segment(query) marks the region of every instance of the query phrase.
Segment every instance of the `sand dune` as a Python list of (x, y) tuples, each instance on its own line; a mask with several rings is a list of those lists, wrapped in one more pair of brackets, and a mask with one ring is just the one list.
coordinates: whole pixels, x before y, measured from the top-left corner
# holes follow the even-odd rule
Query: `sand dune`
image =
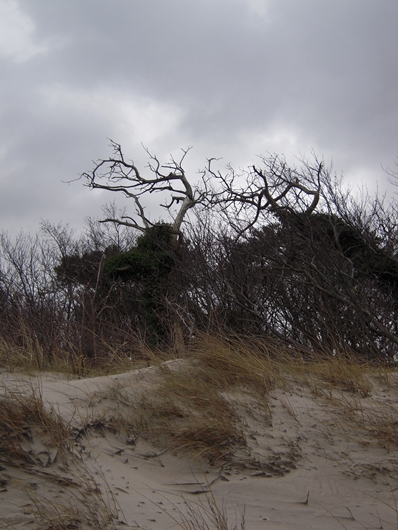
[[(163, 372), (154, 366), (117, 375), (87, 379), (72, 379), (54, 374), (24, 375), (4, 371), (0, 376), (0, 386), (4, 404), (33, 395), (63, 418), (72, 434), (65, 447), (54, 446), (44, 432), (36, 431), (27, 418), (26, 435), (22, 443), (24, 454), (14, 460), (0, 451), (0, 528), (125, 528), (168, 529), (187, 526), (187, 520), (198, 517), (198, 525), (211, 509), (225, 510), (230, 528), (244, 526), (248, 529), (354, 529), (398, 528), (395, 494), (398, 489), (398, 457), (393, 440), (378, 436), (375, 426), (385, 420), (398, 421), (396, 376), (391, 374), (389, 384), (375, 377), (371, 381), (372, 389), (367, 396), (341, 389), (327, 390), (293, 379), (273, 389), (268, 399), (256, 401), (241, 388), (227, 393), (226, 397), (236, 413), (240, 429), (244, 434), (244, 443), (237, 443), (232, 456), (209, 463), (206, 459), (150, 443), (139, 431), (115, 428), (116, 424), (141, 398), (155, 392)], [(172, 361), (167, 365), (170, 370), (185, 370), (185, 361)]]

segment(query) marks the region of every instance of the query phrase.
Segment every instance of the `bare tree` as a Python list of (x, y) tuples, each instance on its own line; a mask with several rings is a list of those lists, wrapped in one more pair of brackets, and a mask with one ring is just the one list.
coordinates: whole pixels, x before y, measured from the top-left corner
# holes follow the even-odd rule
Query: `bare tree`
[[(82, 176), (86, 179), (87, 185), (92, 189), (100, 189), (123, 194), (124, 196), (133, 200), (135, 208), (135, 216), (125, 214), (120, 217), (106, 217), (102, 222), (110, 222), (130, 227), (145, 233), (154, 224), (146, 214), (142, 198), (152, 194), (161, 194), (164, 202), (161, 206), (166, 209), (172, 220), (171, 225), (174, 243), (177, 243), (181, 234), (181, 226), (188, 211), (203, 200), (204, 196), (202, 191), (192, 186), (187, 177), (182, 164), (191, 148), (183, 149), (179, 161), (173, 157), (165, 164), (161, 164), (158, 158), (146, 149), (149, 159), (147, 167), (148, 175), (144, 175), (132, 161), (127, 161), (121, 147), (118, 143), (111, 141), (111, 145), (114, 155), (107, 159), (101, 159), (90, 173), (85, 172)], [(173, 210), (177, 205), (177, 211)]]
[(207, 167), (203, 172), (203, 180), (207, 183), (212, 182), (213, 192), (206, 194), (207, 203), (209, 207), (219, 206), (221, 213), (225, 215), (230, 225), (236, 232), (238, 238), (260, 223), (269, 222), (270, 215), (280, 218), (284, 215), (298, 213), (312, 214), (318, 206), (321, 196), (321, 184), (328, 172), (323, 161), (318, 160), (314, 154), (312, 162), (303, 160), (299, 168), (288, 165), (284, 157), (272, 155), (268, 157), (260, 157), (262, 167), (252, 166), (237, 173), (231, 165), (227, 166), (228, 172), (224, 174), (213, 169), (215, 159), (209, 159)]
[[(164, 164), (146, 149), (149, 160), (145, 171), (141, 171), (134, 162), (126, 159), (120, 145), (111, 141), (113, 155), (109, 158), (98, 161), (90, 173), (82, 173), (87, 185), (92, 189), (99, 189), (121, 194), (134, 202), (134, 212), (127, 214), (125, 210), (121, 215), (113, 215), (109, 208), (106, 216), (101, 222), (130, 228), (141, 233), (134, 247), (118, 256), (111, 257), (105, 265), (106, 273), (126, 284), (134, 284), (141, 293), (143, 312), (152, 336), (158, 341), (160, 337), (168, 337), (177, 349), (181, 349), (182, 339), (182, 329), (185, 320), (181, 299), (182, 288), (177, 271), (183, 249), (182, 225), (190, 209), (204, 201), (206, 190), (204, 185), (202, 189), (189, 183), (183, 164), (191, 148), (183, 149), (179, 160), (172, 156), (168, 162)], [(165, 222), (153, 222), (145, 210), (148, 197), (155, 194), (160, 196), (160, 204), (167, 212), (169, 219)]]

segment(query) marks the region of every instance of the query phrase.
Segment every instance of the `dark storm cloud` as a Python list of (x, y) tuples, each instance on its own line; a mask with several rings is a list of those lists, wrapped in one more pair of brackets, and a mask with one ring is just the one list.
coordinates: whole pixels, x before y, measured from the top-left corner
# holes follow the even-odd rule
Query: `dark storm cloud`
[(110, 199), (90, 193), (77, 183), (67, 186), (61, 183), (90, 168), (92, 159), (109, 154), (106, 137), (111, 137), (123, 143), (134, 158), (141, 141), (162, 156), (181, 147), (195, 145), (191, 162), (199, 168), (206, 156), (222, 156), (226, 162), (249, 164), (259, 152), (276, 151), (291, 155), (306, 154), (310, 148), (335, 160), (335, 165), (353, 179), (387, 180), (379, 165), (392, 165), (397, 154), (398, 92), (398, 3), (385, 0), (207, 0), (192, 2), (183, 0), (2, 0), (9, 6), (21, 34), (16, 41), (3, 42), (1, 100), (0, 160), (2, 164), (1, 183), (4, 193), (1, 198), (3, 226), (9, 228), (20, 220), (20, 227), (32, 226), (42, 217), (74, 222), (99, 210), (99, 203)]

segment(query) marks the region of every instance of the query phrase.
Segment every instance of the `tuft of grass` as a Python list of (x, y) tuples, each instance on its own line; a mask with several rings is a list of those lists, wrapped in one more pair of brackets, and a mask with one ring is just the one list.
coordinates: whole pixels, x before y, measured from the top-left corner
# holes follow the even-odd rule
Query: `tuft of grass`
[[(105, 375), (118, 373), (148, 365), (159, 356), (151, 351), (140, 338), (131, 333), (123, 333), (123, 330), (115, 330), (114, 334), (119, 339), (119, 343), (112, 343), (93, 333), (91, 335), (98, 346), (98, 355), (90, 357), (81, 349), (81, 345), (66, 337), (62, 337), (62, 348), (55, 344), (50, 353), (43, 347), (35, 334), (26, 322), (21, 321), (18, 327), (18, 340), (0, 334), (0, 368), (4, 367), (8, 371), (40, 372), (49, 371), (70, 374), (79, 378)], [(170, 354), (162, 352), (163, 359), (170, 358)]]
[(32, 510), (35, 522), (39, 528), (44, 528), (53, 530), (90, 529), (95, 528), (102, 529), (113, 528), (112, 522), (117, 516), (117, 509), (112, 509), (104, 500), (99, 489), (91, 484), (84, 476), (78, 475), (78, 481), (75, 485), (69, 483), (68, 488), (62, 489), (61, 493), (57, 495), (57, 499), (53, 499), (28, 491), (21, 485), (21, 490), (25, 492), (32, 506)]
[(384, 447), (389, 453), (392, 447), (398, 447), (398, 409), (396, 405), (388, 402), (365, 402), (361, 399), (355, 396), (344, 396), (330, 398), (331, 403), (335, 408), (335, 414), (337, 414), (340, 420), (345, 421), (351, 428), (355, 427), (357, 433), (361, 433), (376, 440), (379, 445)]
[(278, 363), (272, 360), (270, 350), (264, 349), (264, 343), (239, 339), (228, 339), (205, 335), (201, 335), (200, 339), (192, 350), (190, 355), (197, 363), (196, 369), (201, 380), (207, 381), (220, 391), (238, 387), (243, 388), (257, 394), (265, 396), (274, 387), (279, 375)]
[(239, 526), (237, 520), (234, 524), (230, 524), (228, 518), (227, 513), (224, 506), (218, 504), (211, 489), (210, 488), (210, 493), (206, 495), (206, 502), (186, 502), (187, 513), (185, 514), (180, 511), (180, 519), (179, 526), (184, 530), (239, 530), (245, 530), (245, 509), (241, 514)]
[(36, 434), (45, 436), (45, 440), (49, 447), (63, 448), (72, 442), (70, 432), (67, 426), (54, 410), (48, 410), (44, 405), (41, 396), (33, 392), (29, 395), (25, 396), (14, 392), (11, 398), (6, 396), (0, 399), (0, 462), (7, 463), (13, 465), (19, 465), (23, 463), (32, 463), (32, 458), (25, 448), (25, 442), (32, 439)]
[[(71, 429), (54, 410), (46, 407), (39, 393), (32, 389), (30, 393), (8, 392), (0, 400), (0, 461), (2, 469), (7, 469), (7, 487), (13, 491), (13, 498), (20, 500), (24, 507), (23, 514), (34, 524), (33, 528), (50, 528), (54, 530), (69, 530), (73, 528), (110, 528), (113, 520), (117, 517), (118, 509), (113, 497), (109, 500), (104, 498), (98, 485), (92, 474), (78, 455)], [(13, 523), (3, 512), (0, 517), (0, 527), (10, 528)], [(35, 483), (31, 481), (31, 475), (35, 475)], [(53, 492), (49, 497), (47, 491)], [(17, 467), (17, 472), (11, 471)]]
[(138, 406), (138, 430), (143, 437), (159, 445), (164, 446), (178, 453), (182, 452), (199, 455), (206, 458), (212, 463), (229, 457), (237, 446), (245, 445), (244, 436), (237, 424), (237, 417), (233, 407), (227, 398), (220, 393), (211, 382), (198, 379), (196, 370), (189, 367), (175, 372), (162, 370), (162, 380), (151, 396), (143, 397)]
[[(175, 526), (185, 530), (239, 530), (245, 530), (246, 526), (245, 513), (245, 505), (240, 513), (239, 527), (237, 515), (235, 523), (230, 523), (224, 503), (218, 503), (211, 485), (204, 476), (207, 488), (204, 492), (205, 500), (194, 501), (185, 499), (183, 496), (181, 498), (185, 507), (185, 511), (176, 504), (171, 502), (176, 515), (172, 514), (165, 509), (161, 507), (160, 508), (175, 524)], [(158, 508), (160, 506), (141, 493), (144, 498)]]
[(346, 358), (338, 357), (331, 357), (325, 360), (321, 359), (307, 364), (307, 374), (311, 374), (312, 378), (310, 385), (315, 391), (320, 388), (324, 390), (346, 392), (357, 394), (362, 397), (369, 397), (372, 389), (372, 384), (369, 378), (370, 367)]
[(37, 370), (37, 364), (34, 355), (25, 348), (14, 345), (2, 337), (0, 337), (0, 365), (10, 371), (17, 369), (25, 370), (29, 371), (33, 370)]
[(151, 393), (143, 396), (136, 407), (131, 421), (136, 429), (144, 438), (178, 453), (187, 452), (205, 458), (211, 463), (230, 460), (237, 449), (247, 446), (241, 416), (238, 411), (240, 401), (243, 395), (246, 401), (249, 394), (258, 407), (269, 415), (267, 397), (279, 376), (279, 369), (262, 349), (237, 341), (233, 342), (203, 335), (189, 353), (186, 358), (179, 362), (161, 364), (158, 369), (160, 379)]

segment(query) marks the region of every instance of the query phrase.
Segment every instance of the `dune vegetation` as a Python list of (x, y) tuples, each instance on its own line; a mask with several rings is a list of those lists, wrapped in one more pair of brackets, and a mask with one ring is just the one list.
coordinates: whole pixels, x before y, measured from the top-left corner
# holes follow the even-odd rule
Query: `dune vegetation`
[[(111, 204), (105, 207), (103, 221), (87, 220), (86, 232), (78, 237), (66, 226), (45, 223), (37, 236), (22, 233), (14, 239), (2, 233), (0, 246), (0, 528), (35, 528), (52, 529), (141, 527), (145, 528), (180, 527), (188, 530), (260, 527), (278, 513), (270, 528), (308, 528), (308, 518), (325, 528), (398, 528), (395, 500), (398, 438), (397, 373), (398, 220), (396, 202), (365, 194), (355, 198), (317, 157), (291, 168), (278, 156), (260, 159), (263, 165), (238, 173), (231, 168), (224, 174), (214, 171), (211, 160), (194, 187), (188, 180), (183, 167), (185, 155), (162, 166), (149, 152), (149, 179), (125, 159), (120, 146), (112, 142), (113, 157), (99, 162), (90, 173), (83, 174), (89, 187), (121, 192), (131, 198), (136, 209), (131, 215)], [(153, 193), (164, 194), (168, 220), (150, 221), (142, 200)], [(232, 503), (225, 502), (231, 492), (243, 501), (231, 521)], [(262, 498), (258, 480), (274, 481), (266, 499)], [(292, 499), (284, 506), (278, 488)], [(366, 496), (370, 509), (358, 498)], [(297, 518), (292, 527), (287, 514)]]
[[(92, 377), (81, 374), (48, 372), (39, 374), (21, 358), (22, 365), (15, 360), (10, 368), (10, 351), (2, 351), (1, 364), (0, 433), (1, 504), (6, 508), (0, 519), (1, 528), (49, 528), (54, 529), (131, 527), (131, 514), (119, 503), (118, 492), (127, 490), (116, 486), (106, 475), (108, 463), (102, 465), (102, 452), (120, 460), (119, 476), (134, 473), (137, 465), (127, 468), (133, 457), (146, 460), (152, 465), (171, 469), (170, 457), (185, 462), (194, 478), (189, 490), (177, 495), (172, 491), (162, 507), (170, 525), (193, 530), (201, 528), (253, 527), (247, 507), (240, 505), (236, 521), (218, 493), (218, 480), (232, 481), (237, 477), (261, 477), (274, 480), (297, 472), (304, 464), (309, 446), (330, 459), (351, 482), (366, 478), (371, 490), (384, 491), (377, 508), (388, 513), (380, 516), (391, 525), (395, 513), (394, 488), (396, 463), (395, 453), (398, 442), (398, 376), (395, 366), (385, 363), (364, 363), (346, 356), (326, 356), (320, 352), (308, 358), (277, 341), (238, 339), (201, 334), (181, 357), (145, 349), (148, 360), (142, 368), (127, 367), (125, 361), (115, 366), (111, 376), (109, 366)], [(152, 512), (156, 503), (130, 478), (130, 487), (134, 487)], [(351, 520), (372, 529), (368, 513), (351, 516)], [(329, 520), (354, 529), (331, 510)], [(312, 503), (312, 491), (301, 492), (302, 502)], [(342, 465), (337, 453), (344, 448), (349, 464)], [(156, 527), (157, 514), (152, 519), (147, 515), (148, 528)], [(64, 407), (65, 396), (69, 396), (70, 409)], [(13, 499), (14, 510), (8, 503), (10, 493)], [(21, 514), (14, 505), (25, 506)], [(358, 454), (364, 457), (355, 463)]]

